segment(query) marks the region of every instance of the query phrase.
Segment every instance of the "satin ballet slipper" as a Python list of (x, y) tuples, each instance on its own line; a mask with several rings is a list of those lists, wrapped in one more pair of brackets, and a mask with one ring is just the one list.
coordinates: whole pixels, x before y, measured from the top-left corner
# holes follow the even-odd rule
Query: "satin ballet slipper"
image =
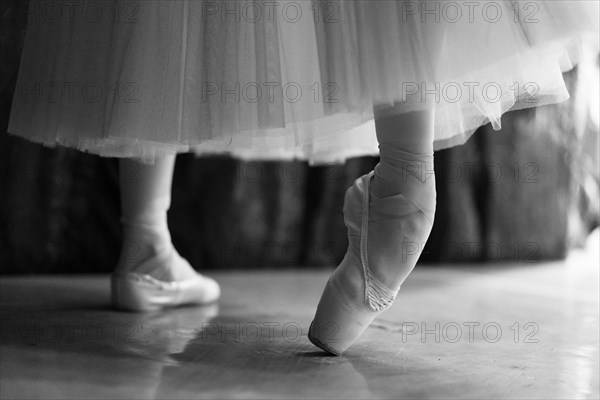
[[(390, 230), (390, 235), (399, 235), (398, 246), (411, 245), (420, 237), (428, 237), (432, 223), (412, 202), (402, 195), (397, 195), (371, 201), (369, 196), (373, 171), (356, 180), (346, 193), (344, 204), (344, 220), (348, 230), (349, 245), (344, 259), (329, 278), (317, 308), (316, 314), (309, 328), (308, 338), (314, 345), (334, 355), (340, 355), (356, 342), (376, 317), (391, 306), (400, 288), (400, 283), (394, 288), (389, 288), (378, 279), (369, 267), (367, 251), (367, 237), (369, 221), (375, 219), (389, 221), (397, 226)], [(370, 205), (373, 214), (378, 216), (369, 216)]]
[[(186, 305), (200, 305), (212, 303), (220, 298), (220, 287), (216, 281), (208, 277), (198, 274), (193, 278), (180, 281), (161, 281), (148, 274), (133, 271), (116, 271), (111, 277), (111, 287), (112, 303), (114, 307), (121, 310), (141, 312), (158, 311), (168, 308)], [(155, 268), (159, 268), (173, 262), (173, 257), (181, 257), (173, 248), (171, 250), (164, 253), (147, 261), (140, 266), (140, 270), (149, 271)]]

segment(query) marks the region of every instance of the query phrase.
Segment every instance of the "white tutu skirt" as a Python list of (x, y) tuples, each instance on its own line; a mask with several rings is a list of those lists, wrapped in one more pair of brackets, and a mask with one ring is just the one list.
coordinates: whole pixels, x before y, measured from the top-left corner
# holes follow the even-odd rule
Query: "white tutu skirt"
[(374, 0), (269, 1), (134, 0), (30, 0), (29, 19), (8, 132), (49, 146), (64, 145), (104, 156), (131, 157), (151, 162), (158, 155), (182, 152), (229, 153), (242, 158), (275, 159), (304, 159), (314, 163), (338, 162), (350, 157), (377, 153), (373, 113), (392, 114), (435, 108), (435, 149), (464, 143), (477, 127), (489, 122), (498, 130), (503, 112), (562, 101), (569, 97), (561, 74), (580, 61), (585, 48), (598, 52), (598, 1), (482, 1), (474, 2)]

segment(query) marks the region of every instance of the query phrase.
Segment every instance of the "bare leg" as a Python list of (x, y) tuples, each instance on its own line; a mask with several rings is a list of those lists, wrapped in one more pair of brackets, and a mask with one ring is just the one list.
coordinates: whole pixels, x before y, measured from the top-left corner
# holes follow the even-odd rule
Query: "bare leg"
[(131, 160), (120, 160), (120, 184), (122, 205), (123, 245), (120, 259), (117, 267), (111, 278), (112, 303), (116, 308), (132, 311), (156, 311), (171, 307), (187, 304), (205, 304), (213, 302), (220, 297), (220, 286), (212, 279), (198, 274), (184, 258), (180, 256), (173, 246), (167, 222), (167, 214), (171, 201), (171, 188), (175, 156), (167, 156), (156, 160), (153, 165), (144, 164)]
[(122, 251), (117, 270), (122, 271), (134, 271), (147, 274), (164, 281), (179, 281), (193, 278), (196, 274), (194, 270), (185, 259), (178, 257), (175, 262), (170, 265), (148, 263), (144, 262), (172, 250), (172, 243), (167, 221), (167, 212), (171, 203), (171, 190), (175, 159), (175, 155), (158, 158), (153, 165), (145, 164), (129, 159), (121, 159), (120, 164), (120, 184), (122, 211), (123, 241)]
[[(397, 291), (414, 267), (429, 235), (434, 218), (436, 199), (433, 159), (434, 111), (430, 110), (390, 115), (381, 117), (376, 114), (375, 122), (380, 151), (380, 163), (376, 166), (371, 191), (371, 220), (369, 224), (369, 263), (375, 276), (391, 289)], [(398, 214), (385, 211), (386, 199), (401, 194), (406, 200), (404, 204), (396, 203), (399, 208), (408, 205), (416, 206), (411, 210)], [(378, 204), (383, 204), (384, 210), (378, 210)]]

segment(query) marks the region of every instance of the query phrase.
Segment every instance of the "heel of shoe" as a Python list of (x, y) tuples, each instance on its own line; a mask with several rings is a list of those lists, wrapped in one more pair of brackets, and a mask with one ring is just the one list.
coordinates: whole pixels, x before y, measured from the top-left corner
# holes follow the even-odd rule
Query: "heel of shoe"
[(157, 311), (172, 307), (195, 304), (200, 305), (212, 303), (218, 300), (220, 296), (220, 288), (215, 280), (199, 275), (194, 278), (183, 281), (164, 282), (145, 274), (131, 272), (122, 274), (114, 274), (111, 278), (112, 303), (116, 309), (139, 312)]
[(111, 278), (111, 300), (114, 307), (120, 310), (139, 312), (146, 312), (157, 311), (161, 309), (160, 304), (155, 304), (152, 300), (155, 296), (151, 295), (141, 282), (131, 274), (113, 275)]

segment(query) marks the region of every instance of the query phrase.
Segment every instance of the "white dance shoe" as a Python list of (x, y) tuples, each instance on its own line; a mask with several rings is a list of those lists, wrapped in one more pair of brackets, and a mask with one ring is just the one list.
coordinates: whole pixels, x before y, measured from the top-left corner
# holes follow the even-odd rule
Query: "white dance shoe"
[[(146, 273), (141, 273), (134, 270), (118, 270), (111, 276), (111, 285), (112, 303), (117, 309), (140, 312), (156, 311), (168, 308), (186, 305), (200, 305), (212, 303), (220, 298), (220, 287), (215, 280), (197, 273), (195, 277), (179, 281), (162, 281)], [(151, 258), (137, 268), (141, 271), (151, 271), (156, 268), (162, 268), (166, 265), (173, 265), (174, 257), (180, 257), (173, 247), (169, 252), (164, 253), (160, 256)]]
[[(402, 195), (397, 195), (370, 201), (370, 187), (374, 173), (372, 172), (356, 180), (346, 193), (344, 205), (344, 220), (348, 230), (349, 245), (346, 255), (328, 281), (317, 308), (316, 314), (309, 330), (308, 338), (316, 346), (334, 355), (340, 355), (345, 351), (357, 340), (380, 313), (391, 306), (400, 288), (398, 273), (390, 273), (397, 265), (377, 265), (370, 269), (367, 251), (367, 237), (369, 222), (378, 223), (377, 229), (383, 229), (384, 237), (389, 237), (390, 243), (399, 248), (410, 245), (413, 249), (415, 242), (427, 240), (433, 223), (432, 217), (435, 211), (435, 186), (429, 186), (418, 194), (422, 199), (428, 199), (424, 208)], [(422, 249), (412, 252), (409, 258), (402, 256), (403, 265), (397, 268), (405, 268), (408, 274), (416, 262)], [(375, 243), (369, 248), (373, 253), (380, 243)], [(388, 286), (381, 281), (392, 282)]]

